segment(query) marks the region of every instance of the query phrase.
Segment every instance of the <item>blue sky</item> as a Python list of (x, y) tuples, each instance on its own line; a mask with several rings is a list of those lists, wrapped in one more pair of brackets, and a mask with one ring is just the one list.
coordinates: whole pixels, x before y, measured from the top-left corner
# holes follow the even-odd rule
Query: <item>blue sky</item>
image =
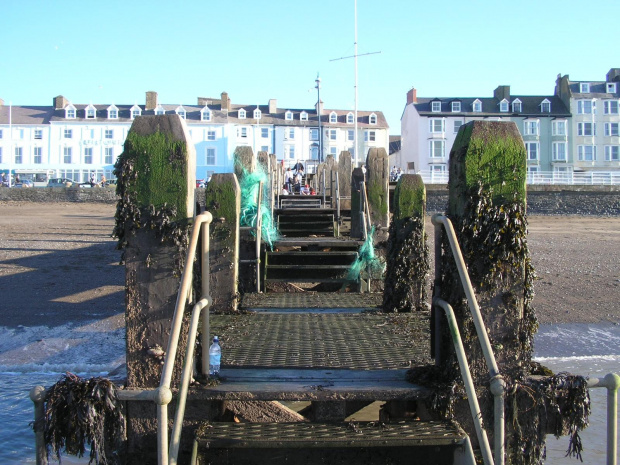
[[(264, 104), (276, 97), (280, 108), (310, 108), (316, 103), (315, 79), (318, 71), (322, 80), (321, 96), (326, 108), (354, 109), (354, 59), (329, 61), (354, 54), (354, 0), (275, 0), (263, 1), (165, 0), (2, 0), (0, 33), (0, 98), (16, 105), (51, 105), (53, 96), (63, 95), (75, 103), (144, 104), (146, 91), (157, 91), (161, 103), (196, 104), (197, 96), (214, 97), (228, 91), (233, 103)], [(572, 80), (603, 80), (608, 69), (620, 66), (617, 50), (617, 20), (620, 16), (620, 1), (537, 0), (505, 1), (500, 0), (440, 1), (396, 0), (358, 0), (358, 54), (382, 52), (358, 58), (358, 109), (384, 111), (392, 134), (400, 134), (400, 121), (408, 89), (416, 87), (419, 97), (490, 96), (497, 85), (510, 85), (513, 94), (552, 95), (557, 74), (569, 74)]]

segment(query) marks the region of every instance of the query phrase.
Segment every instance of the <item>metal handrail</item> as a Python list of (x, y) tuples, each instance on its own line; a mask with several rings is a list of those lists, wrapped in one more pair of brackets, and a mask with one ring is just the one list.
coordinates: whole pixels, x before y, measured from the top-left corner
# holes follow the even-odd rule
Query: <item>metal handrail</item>
[[(504, 465), (504, 398), (505, 383), (499, 371), (484, 323), (458, 242), (451, 221), (445, 215), (437, 214), (432, 216), (432, 222), (435, 228), (435, 293), (434, 304), (438, 301), (440, 276), (441, 256), (441, 225), (445, 228), (447, 237), (454, 257), (463, 289), (466, 295), (468, 304), (489, 372), (490, 380), (490, 390), (494, 397), (494, 452), (495, 460), (498, 465)], [(439, 359), (439, 337), (436, 337), (436, 359)], [(435, 319), (437, 325), (439, 317)], [(494, 463), (491, 458), (490, 464)]]
[(339, 178), (339, 174), (337, 171), (335, 180), (336, 184), (336, 225), (337, 227), (336, 236), (340, 236), (341, 213), (340, 208), (340, 191)]
[(617, 413), (618, 403), (617, 398), (620, 385), (620, 377), (618, 374), (610, 373), (603, 378), (591, 378), (587, 379), (587, 388), (607, 388), (607, 456), (606, 465), (617, 465)]

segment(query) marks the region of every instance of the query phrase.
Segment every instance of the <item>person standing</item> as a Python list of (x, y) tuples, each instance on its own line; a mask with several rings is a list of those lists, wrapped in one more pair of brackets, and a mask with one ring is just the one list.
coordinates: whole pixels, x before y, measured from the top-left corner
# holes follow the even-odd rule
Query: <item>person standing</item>
[(290, 167), (285, 171), (284, 176), (284, 183), (286, 186), (289, 193), (292, 192), (293, 174), (291, 169)]

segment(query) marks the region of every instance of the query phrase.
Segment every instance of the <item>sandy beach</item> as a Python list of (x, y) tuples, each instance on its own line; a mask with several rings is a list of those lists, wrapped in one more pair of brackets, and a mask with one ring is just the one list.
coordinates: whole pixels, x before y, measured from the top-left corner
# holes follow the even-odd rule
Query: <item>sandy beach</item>
[[(2, 325), (10, 327), (43, 325), (56, 326), (122, 316), (124, 309), (124, 268), (118, 265), (120, 254), (111, 235), (114, 223), (115, 205), (96, 203), (49, 203), (3, 202), (0, 206), (0, 305), (2, 309)], [(620, 268), (620, 218), (585, 216), (534, 216), (529, 217), (529, 243), (533, 264), (537, 274), (534, 304), (540, 323), (620, 323)], [(432, 227), (428, 220), (427, 227), (432, 242)]]

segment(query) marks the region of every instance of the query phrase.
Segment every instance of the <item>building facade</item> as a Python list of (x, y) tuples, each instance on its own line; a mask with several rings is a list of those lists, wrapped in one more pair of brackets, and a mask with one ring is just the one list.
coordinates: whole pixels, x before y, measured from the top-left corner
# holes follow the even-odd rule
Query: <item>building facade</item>
[[(219, 98), (197, 98), (197, 105), (172, 105), (159, 103), (157, 92), (147, 92), (145, 105), (113, 105), (74, 104), (62, 96), (54, 97), (52, 106), (7, 106), (0, 99), (0, 172), (19, 173), (29, 178), (62, 177), (86, 183), (93, 172), (99, 180), (103, 174), (107, 179), (113, 178), (114, 163), (123, 150), (123, 144), (133, 121), (137, 117), (147, 115), (177, 114), (186, 121), (190, 136), (196, 148), (197, 179), (207, 179), (212, 173), (233, 172), (233, 153), (238, 146), (250, 146), (256, 155), (260, 150), (275, 154), (278, 160), (292, 166), (297, 162), (306, 163), (310, 169), (329, 154), (337, 158), (342, 151), (349, 151), (355, 160), (355, 121), (352, 111), (322, 109), (317, 107), (309, 109), (282, 109), (277, 107), (277, 101), (273, 98), (265, 105), (247, 105), (233, 104), (225, 91)], [(388, 125), (381, 111), (359, 111), (357, 125), (359, 162), (363, 163), (369, 149), (375, 147), (389, 148)]]

